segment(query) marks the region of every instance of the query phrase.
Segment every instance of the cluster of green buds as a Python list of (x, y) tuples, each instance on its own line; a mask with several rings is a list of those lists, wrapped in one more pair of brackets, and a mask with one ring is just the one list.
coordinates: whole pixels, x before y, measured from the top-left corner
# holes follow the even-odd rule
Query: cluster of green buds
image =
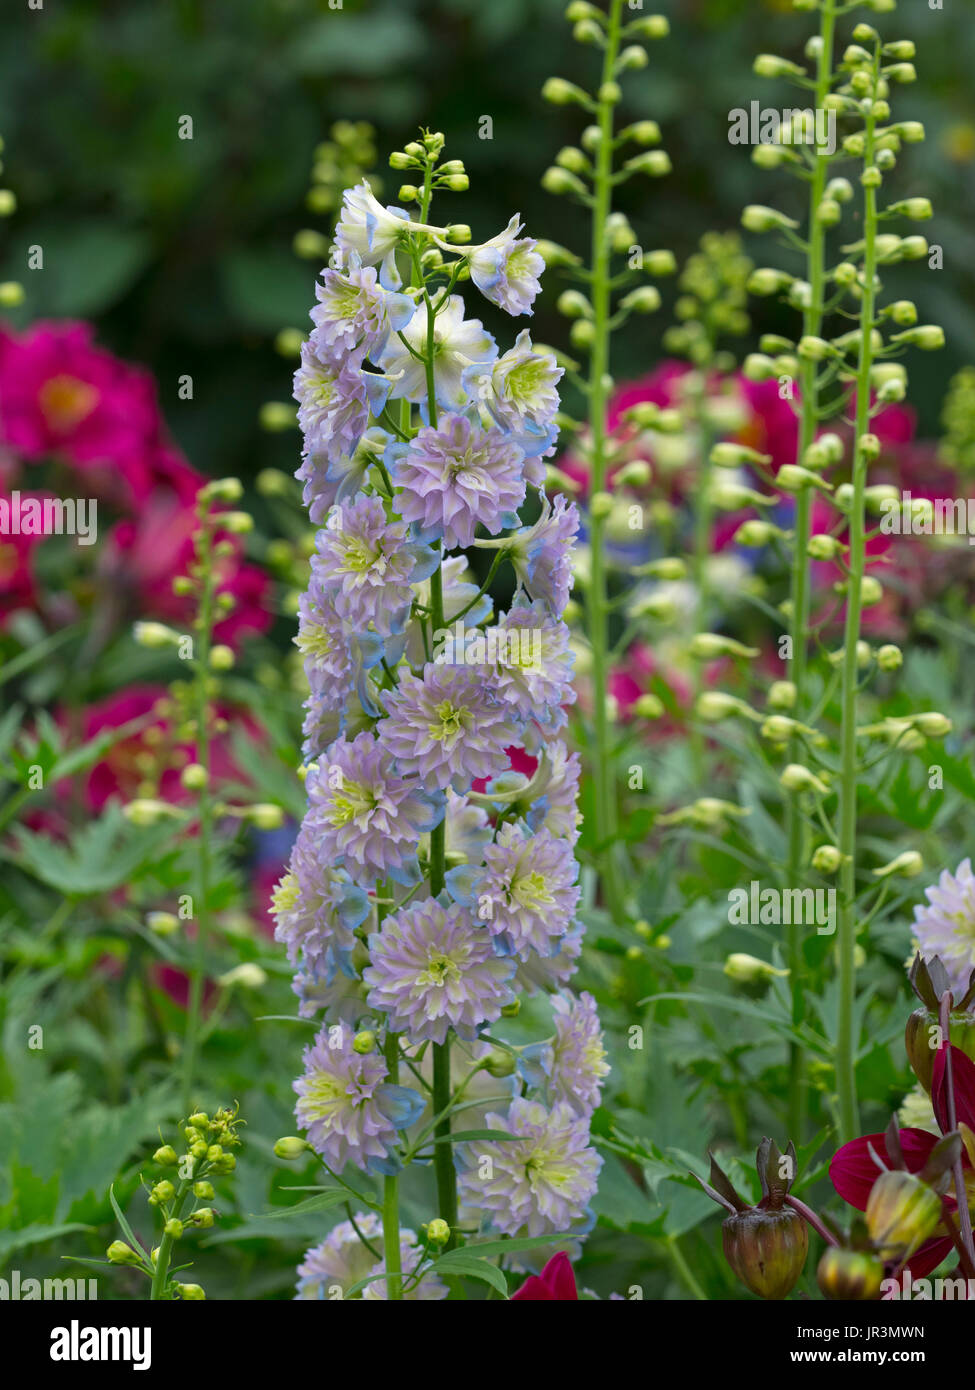
[[(402, 184), (398, 191), (398, 200), (403, 203), (421, 203), (426, 196), (435, 191), (466, 192), (469, 188), (469, 178), (462, 160), (451, 158), (440, 163), (447, 137), (441, 132), (422, 131), (419, 139), (411, 142), (401, 151), (393, 151), (388, 162), (395, 172), (411, 174), (418, 182)], [(470, 228), (461, 224), (452, 224), (449, 230), (451, 243), (464, 244), (470, 241)]]
[(667, 351), (690, 360), (697, 368), (727, 372), (733, 370), (737, 362), (732, 354), (718, 349), (718, 341), (723, 337), (739, 338), (749, 333), (750, 323), (747, 307), (747, 287), (754, 265), (744, 252), (740, 236), (733, 232), (708, 232), (701, 239), (698, 252), (689, 257), (682, 270), (678, 282), (680, 293), (673, 309), (678, 323), (666, 331), (662, 342)]
[(152, 1157), (157, 1174), (152, 1180), (142, 1179), (149, 1207), (158, 1212), (163, 1226), (159, 1245), (146, 1252), (112, 1198), (115, 1211), (127, 1240), (114, 1240), (106, 1252), (109, 1263), (137, 1268), (150, 1280), (150, 1299), (197, 1301), (206, 1298), (202, 1286), (170, 1278), (175, 1244), (191, 1231), (211, 1229), (219, 1213), (211, 1204), (216, 1192), (211, 1179), (226, 1177), (236, 1168), (235, 1149), (241, 1146), (239, 1106), (219, 1108), (212, 1117), (203, 1112), (195, 1112), (182, 1124), (179, 1150), (168, 1142), (157, 1148)]
[(751, 1206), (742, 1199), (714, 1157), (710, 1154), (710, 1182), (697, 1178), (706, 1194), (730, 1213), (722, 1225), (723, 1250), (730, 1267), (751, 1292), (766, 1300), (782, 1300), (791, 1292), (803, 1272), (808, 1252), (807, 1208), (789, 1193), (797, 1174), (797, 1160), (795, 1148), (791, 1141), (784, 1155), (772, 1140), (764, 1137), (757, 1152), (756, 1161), (762, 1196), (757, 1204)]
[(975, 367), (966, 367), (956, 374), (951, 382), (943, 409), (942, 422), (944, 433), (941, 448), (941, 456), (947, 464), (966, 473), (975, 472)]

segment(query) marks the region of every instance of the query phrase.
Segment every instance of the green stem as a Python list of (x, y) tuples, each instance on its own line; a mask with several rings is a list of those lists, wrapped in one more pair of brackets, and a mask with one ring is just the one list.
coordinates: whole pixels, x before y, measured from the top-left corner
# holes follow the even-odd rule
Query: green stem
[[(864, 189), (864, 252), (859, 361), (856, 385), (856, 432), (853, 467), (853, 494), (849, 514), (848, 582), (841, 692), (841, 757), (839, 809), (841, 863), (837, 943), (839, 993), (837, 1032), (834, 1051), (840, 1142), (848, 1142), (859, 1133), (855, 1072), (854, 1012), (856, 993), (856, 865), (857, 793), (859, 769), (857, 739), (859, 673), (857, 656), (861, 619), (861, 586), (865, 568), (865, 514), (864, 495), (868, 463), (862, 442), (870, 429), (870, 377), (874, 356), (872, 336), (875, 318), (878, 214), (876, 188)], [(871, 112), (866, 119), (864, 165), (869, 168), (874, 162), (876, 119)], [(875, 77), (879, 69), (879, 52), (875, 60)]]
[[(162, 1299), (167, 1285), (169, 1269), (175, 1238), (164, 1232), (157, 1254), (150, 1292), (150, 1302)], [(171, 1212), (171, 1217), (178, 1220), (190, 1192), (193, 1179), (189, 1178), (180, 1182)]]
[[(811, 528), (811, 491), (803, 490), (797, 495), (791, 580), (790, 647), (788, 674), (797, 691), (795, 714), (800, 720), (804, 715), (810, 605), (809, 564), (808, 548)], [(825, 228), (816, 213), (823, 198), (830, 160), (818, 147), (810, 186), (807, 278), (811, 291), (803, 326), (804, 335), (820, 336), (824, 315), (825, 289)], [(806, 1069), (803, 1048), (793, 1041), (789, 1049), (788, 1132), (798, 1145), (802, 1142), (806, 1110)], [(787, 813), (787, 885), (799, 885), (805, 872), (809, 854), (808, 835), (798, 798), (789, 798)], [(801, 464), (806, 451), (815, 438), (818, 421), (819, 396), (816, 363), (805, 362), (801, 374), (801, 410), (797, 462)], [(821, 45), (818, 62), (815, 103), (821, 111), (830, 92), (835, 38), (836, 11), (829, 2), (821, 10), (820, 33)], [(799, 923), (790, 923), (786, 945), (793, 999), (793, 1021), (797, 1026), (804, 1016), (802, 933)]]
[(200, 1040), (200, 1027), (205, 976), (210, 880), (210, 844), (213, 814), (210, 786), (210, 746), (208, 682), (214, 606), (213, 539), (209, 521), (209, 503), (202, 503), (200, 518), (200, 538), (198, 560), (202, 581), (197, 650), (195, 665), (196, 689), (196, 760), (206, 771), (206, 781), (199, 795), (197, 849), (197, 901), (195, 905), (196, 937), (185, 1037), (181, 1108), (184, 1115), (189, 1113), (192, 1105)]
[[(390, 1301), (401, 1301), (403, 1292), (400, 1241), (398, 1176), (384, 1176), (383, 1191), (383, 1237), (385, 1260), (387, 1292)], [(399, 1082), (399, 1042), (397, 1034), (390, 1032), (387, 1036), (384, 1050), (387, 1066), (389, 1083), (396, 1086)]]
[[(594, 702), (594, 743), (592, 772), (594, 785), (594, 831), (606, 900), (614, 919), (622, 916), (620, 894), (611, 859), (617, 828), (617, 793), (608, 702), (608, 619), (605, 517), (590, 517), (591, 578), (587, 614), (592, 660)], [(595, 172), (592, 229), (592, 297), (594, 333), (589, 371), (589, 423), (591, 442), (591, 496), (605, 489), (607, 465), (606, 377), (610, 366), (610, 250), (605, 223), (611, 209), (614, 103), (600, 99), (598, 103), (599, 142)], [(621, 35), (622, 0), (611, 0), (604, 58), (602, 84), (613, 82)]]
[(676, 1236), (670, 1236), (666, 1242), (668, 1251), (678, 1272), (697, 1301), (707, 1301), (707, 1297), (693, 1273), (683, 1254)]

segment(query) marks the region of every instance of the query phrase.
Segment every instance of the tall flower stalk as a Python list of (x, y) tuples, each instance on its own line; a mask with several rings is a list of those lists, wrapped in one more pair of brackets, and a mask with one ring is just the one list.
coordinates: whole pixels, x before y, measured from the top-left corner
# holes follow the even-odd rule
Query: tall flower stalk
[[(571, 586), (570, 548), (579, 523), (574, 506), (544, 496), (545, 458), (555, 444), (560, 370), (551, 354), (533, 348), (526, 329), (504, 354), (455, 291), (467, 282), (512, 316), (530, 313), (544, 262), (516, 216), (490, 241), (472, 246), (466, 225), (431, 223), (434, 194), (468, 187), (461, 161), (443, 159), (444, 136), (426, 131), (389, 162), (416, 179), (399, 190), (400, 207), (380, 205), (365, 183), (347, 192), (294, 386), (306, 448), (298, 473), (318, 536), (297, 639), (308, 680), (304, 748), (309, 806), (285, 877), (275, 893), (276, 932), (296, 966), (301, 1018), (325, 1014), (297, 1083), (296, 1116), (309, 1137), (279, 1141), (282, 1158), (314, 1149), (349, 1207), (350, 1219), (310, 1251), (299, 1271), (299, 1297), (317, 1297), (336, 1280), (345, 1296), (436, 1299), (459, 1290), (473, 1257), (454, 1250), (483, 1227), (513, 1237), (507, 1251), (583, 1233), (600, 1161), (588, 1142), (589, 1120), (606, 1069), (593, 1002), (564, 992), (579, 951), (576, 845), (578, 763), (560, 737), (573, 695), (567, 629), (561, 618)], [(403, 1171), (421, 1160), (434, 1168), (437, 1214), (418, 1234), (401, 1228), (399, 1182)], [(523, 995), (552, 993), (554, 1035), (534, 1047), (514, 1047), (500, 1035)], [(503, 563), (512, 566), (516, 595), (509, 612), (496, 614), (489, 588)], [(473, 582), (464, 551), (484, 549), (485, 579)], [(535, 763), (532, 775), (512, 771), (510, 749), (522, 749)], [(531, 489), (541, 514), (528, 526), (517, 515)], [(477, 1275), (501, 1290), (497, 1267)], [(349, 1164), (365, 1175), (352, 1184), (341, 1175)], [(460, 1194), (473, 1225), (457, 1219)], [(363, 1186), (381, 1177), (381, 1193)]]
[[(588, 266), (558, 248), (571, 276), (587, 288), (562, 295), (559, 308), (575, 319), (571, 336), (573, 346), (588, 353), (588, 370), (584, 379), (574, 378), (587, 400), (587, 433), (581, 444), (590, 477), (588, 528), (590, 571), (586, 596), (586, 627), (592, 658), (593, 726), (591, 773), (594, 790), (594, 843), (607, 905), (617, 919), (623, 912), (622, 886), (613, 862), (618, 833), (618, 786), (611, 708), (608, 698), (610, 643), (610, 601), (606, 525), (612, 511), (612, 498), (607, 490), (614, 445), (608, 425), (612, 335), (633, 312), (652, 312), (661, 303), (656, 289), (643, 283), (627, 291), (614, 311), (614, 297), (619, 290), (640, 280), (644, 273), (670, 273), (674, 260), (667, 251), (644, 255), (624, 215), (614, 212), (614, 189), (637, 173), (658, 178), (671, 170), (664, 151), (646, 148), (617, 166), (618, 151), (631, 142), (643, 147), (659, 144), (661, 132), (653, 121), (641, 121), (616, 131), (616, 109), (623, 97), (618, 79), (624, 72), (647, 67), (647, 54), (642, 44), (625, 40), (664, 38), (670, 30), (666, 18), (654, 15), (624, 23), (624, 0), (610, 0), (607, 11), (583, 0), (572, 0), (565, 12), (577, 41), (602, 50), (600, 82), (593, 94), (561, 78), (549, 78), (542, 95), (555, 105), (579, 104), (593, 119), (582, 135), (582, 148), (565, 147), (542, 180), (549, 192), (574, 197), (591, 211), (591, 240)], [(614, 256), (629, 256), (627, 267), (616, 270)]]

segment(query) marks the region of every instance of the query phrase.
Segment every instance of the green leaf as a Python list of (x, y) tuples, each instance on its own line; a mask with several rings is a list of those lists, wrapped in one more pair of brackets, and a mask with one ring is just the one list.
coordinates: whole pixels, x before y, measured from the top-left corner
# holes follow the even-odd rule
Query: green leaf
[(76, 1222), (50, 1224), (35, 1223), (19, 1229), (0, 1232), (0, 1261), (17, 1250), (53, 1239), (76, 1231), (93, 1230), (91, 1226)]
[(120, 1208), (114, 1193), (114, 1183), (109, 1187), (109, 1197), (113, 1211), (127, 1241), (134, 1250), (139, 1251), (148, 1259), (148, 1254), (138, 1240)]
[[(469, 1256), (465, 1257), (465, 1251), (450, 1252), (435, 1263), (433, 1267), (434, 1271), (453, 1276), (467, 1277), (480, 1280), (497, 1289), (506, 1299), (508, 1295), (507, 1282), (501, 1270), (487, 1261)], [(446, 1260), (451, 1262), (445, 1267)]]
[(352, 1194), (341, 1187), (322, 1191), (292, 1206), (273, 1208), (263, 1213), (251, 1213), (253, 1219), (275, 1219), (294, 1216), (316, 1211), (325, 1210), (351, 1200)]

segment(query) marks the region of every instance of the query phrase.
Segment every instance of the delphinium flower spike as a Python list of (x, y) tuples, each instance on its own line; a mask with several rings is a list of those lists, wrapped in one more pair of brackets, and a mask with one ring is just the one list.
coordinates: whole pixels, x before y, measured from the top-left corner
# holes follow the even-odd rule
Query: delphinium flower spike
[[(347, 1165), (382, 1183), (381, 1195), (354, 1190), (369, 1208), (308, 1252), (300, 1271), (299, 1298), (317, 1297), (337, 1283), (346, 1297), (444, 1298), (451, 1251), (481, 1226), (518, 1238), (582, 1235), (600, 1164), (588, 1135), (606, 1065), (594, 1008), (578, 1009), (565, 987), (578, 954), (576, 837), (579, 764), (560, 738), (573, 692), (564, 608), (571, 579), (568, 554), (579, 523), (574, 506), (544, 498), (545, 459), (555, 444), (560, 366), (522, 330), (506, 352), (467, 310), (460, 290), (468, 284), (515, 318), (530, 313), (545, 263), (517, 217), (487, 242), (473, 244), (467, 226), (431, 222), (434, 193), (464, 191), (468, 181), (461, 161), (444, 159), (444, 135), (424, 131), (389, 163), (414, 179), (399, 190), (399, 206), (383, 206), (364, 183), (347, 191), (294, 385), (306, 447), (299, 474), (318, 535), (297, 638), (308, 682), (304, 747), (308, 810), (275, 901), (278, 938), (288, 946), (302, 1017), (325, 1015), (297, 1083), (296, 1116), (307, 1137), (279, 1141), (281, 1158), (315, 1151), (338, 1183)], [(405, 1166), (432, 1161), (437, 1214), (415, 1234), (399, 1226), (399, 1179)], [(520, 996), (552, 993), (553, 1040), (532, 1050), (508, 1045), (502, 1034)], [(516, 597), (507, 613), (495, 613), (491, 584), (502, 564), (510, 564)], [(471, 1109), (498, 1140), (454, 1140), (454, 1116)], [(522, 747), (536, 762), (532, 776), (512, 771), (510, 751)], [(484, 580), (473, 579), (464, 549), (480, 550)], [(524, 526), (518, 512), (531, 493), (539, 518)], [(458, 1209), (458, 1164), (465, 1203)]]
[[(572, 379), (587, 400), (587, 426), (578, 425), (578, 447), (588, 466), (590, 486), (587, 522), (591, 572), (586, 587), (586, 627), (592, 654), (593, 718), (592, 775), (595, 792), (593, 833), (602, 873), (602, 892), (615, 917), (623, 915), (623, 874), (615, 867), (619, 795), (609, 696), (609, 587), (606, 527), (614, 505), (606, 486), (615, 451), (606, 411), (611, 391), (611, 336), (633, 314), (650, 314), (660, 306), (660, 295), (646, 277), (672, 274), (677, 265), (667, 250), (643, 251), (625, 214), (613, 209), (616, 188), (632, 178), (658, 178), (670, 172), (670, 159), (659, 146), (662, 135), (655, 121), (642, 120), (617, 128), (617, 108), (624, 97), (619, 78), (648, 66), (644, 41), (663, 39), (670, 31), (667, 19), (657, 14), (627, 19), (624, 0), (609, 0), (607, 10), (583, 0), (572, 0), (566, 11), (575, 39), (601, 53), (600, 80), (593, 93), (556, 76), (546, 82), (542, 95), (554, 105), (579, 105), (592, 121), (582, 133), (580, 145), (562, 148), (542, 184), (552, 194), (573, 198), (591, 211), (592, 233), (589, 263), (561, 247), (552, 247), (551, 255), (581, 287), (564, 291), (558, 309), (572, 319), (571, 346), (589, 357), (585, 374), (572, 363)], [(672, 421), (643, 421), (646, 429), (670, 428)], [(636, 151), (621, 160), (623, 150)]]

